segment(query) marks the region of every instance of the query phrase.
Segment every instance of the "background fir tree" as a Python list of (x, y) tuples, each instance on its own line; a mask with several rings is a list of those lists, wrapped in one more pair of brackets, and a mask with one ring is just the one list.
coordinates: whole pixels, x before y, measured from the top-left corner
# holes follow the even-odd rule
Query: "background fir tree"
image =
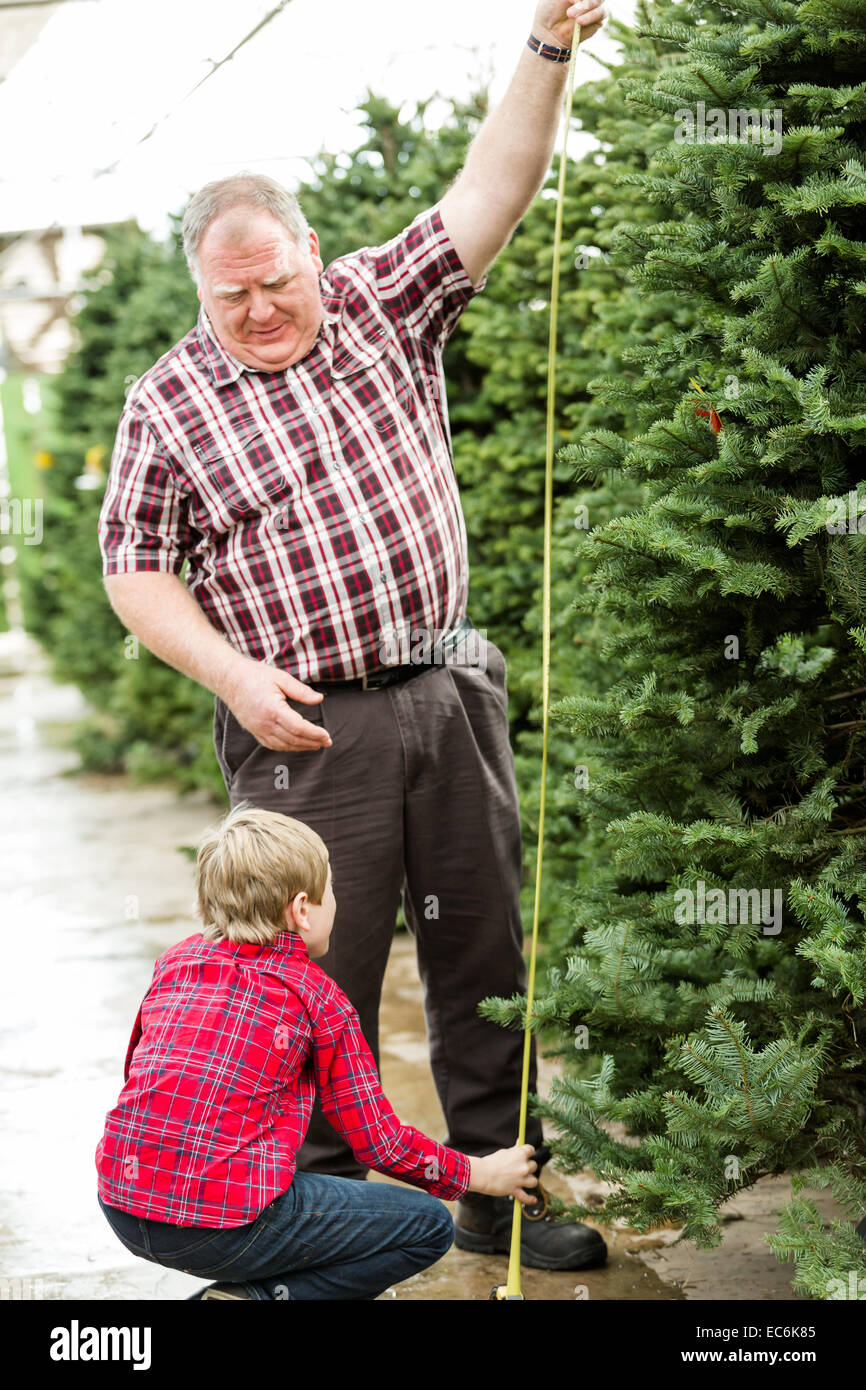
[[(583, 829), (572, 929), (537, 1009), (536, 1027), (559, 1027), (561, 1052), (576, 1060), (541, 1111), (560, 1127), (559, 1160), (573, 1170), (588, 1165), (618, 1187), (602, 1215), (623, 1216), (640, 1230), (671, 1221), (704, 1247), (721, 1240), (719, 1209), (736, 1191), (773, 1172), (831, 1188), (852, 1220), (825, 1232), (814, 1204), (799, 1195), (783, 1210), (773, 1248), (796, 1263), (795, 1287), (818, 1298), (845, 1298), (866, 1273), (866, 1246), (852, 1226), (866, 1211), (863, 1036), (866, 1029), (866, 717), (866, 450), (866, 384), (863, 209), (866, 198), (866, 9), (850, 0), (747, 0), (722, 7), (661, 3), (646, 7), (659, 56), (654, 81), (622, 79), (630, 112), (670, 129), (645, 170), (622, 177), (658, 209), (654, 221), (621, 223), (611, 261), (627, 270), (635, 295), (674, 295), (691, 308), (688, 325), (622, 352), (640, 374), (632, 393), (635, 428), (592, 428), (567, 452), (579, 482), (608, 496), (612, 478), (643, 488), (644, 503), (580, 536), (572, 573), (589, 579), (574, 608), (600, 640), (603, 662), (587, 668), (556, 713), (580, 745), (590, 784), (579, 796)], [(701, 102), (725, 115), (721, 139), (678, 139)], [(779, 892), (781, 927), (755, 918), (731, 892)], [(778, 149), (773, 125), (751, 139), (736, 112), (753, 110), (782, 116)], [(615, 408), (627, 388), (620, 375), (595, 383), (598, 403)], [(485, 1011), (501, 1021), (519, 1021), (520, 1006), (500, 1000)]]
[[(524, 911), (528, 920), (532, 913), (539, 791), (541, 658), (541, 577), (549, 300), (559, 153), (545, 184), (491, 273), (485, 293), (466, 310), (467, 356), (485, 369), (479, 417), (490, 424), (455, 434), (455, 458), (467, 516), (471, 567), (470, 611), (504, 649), (508, 661), (511, 722), (524, 826)], [(622, 182), (622, 173), (644, 171), (656, 147), (671, 138), (668, 119), (623, 109), (622, 81), (656, 73), (660, 43), (614, 21), (609, 26), (621, 49), (611, 68), (595, 58), (601, 77), (576, 89), (573, 109), (576, 123), (597, 142), (583, 157), (569, 162), (566, 173), (557, 373), (557, 423), (562, 443), (602, 426), (619, 435), (634, 428), (643, 385), (628, 353), (693, 325), (694, 307), (665, 288), (651, 294), (634, 292), (625, 267), (610, 257), (617, 227), (626, 219), (639, 225), (655, 220), (658, 211), (639, 186)], [(584, 562), (574, 571), (571, 559), (574, 535), (638, 504), (643, 492), (640, 481), (612, 472), (605, 485), (575, 494), (567, 455), (555, 465), (551, 688), (554, 699), (572, 689), (584, 671), (598, 666), (601, 632), (573, 611), (569, 598), (583, 580)], [(583, 811), (573, 792), (585, 775), (583, 754), (568, 729), (551, 726), (543, 907), (547, 939), (570, 921), (569, 901), (563, 890), (577, 875)], [(588, 394), (588, 383), (601, 372), (614, 375), (621, 388), (603, 401)]]
[[(177, 227), (168, 244), (157, 243), (132, 223), (108, 231), (105, 256), (83, 296), (84, 304), (75, 322), (79, 345), (52, 386), (50, 404), (52, 468), (42, 476), (45, 542), (40, 548), (38, 568), (24, 577), (22, 588), (25, 626), (42, 644), (59, 679), (78, 683), (97, 712), (76, 737), (85, 766), (158, 776), (170, 772), (183, 788), (215, 782), (219, 772), (200, 732), (212, 717), (212, 699), (207, 692), (181, 688), (181, 678), (142, 647), (136, 648), (111, 609), (103, 588), (97, 524), (114, 437), (126, 389), (194, 321), (199, 302), (178, 248)], [(82, 489), (82, 478), (93, 485)]]

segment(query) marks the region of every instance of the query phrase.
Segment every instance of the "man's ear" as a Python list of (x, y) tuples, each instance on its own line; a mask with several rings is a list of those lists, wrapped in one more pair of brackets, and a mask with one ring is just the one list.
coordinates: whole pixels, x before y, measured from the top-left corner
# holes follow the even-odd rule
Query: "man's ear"
[(202, 290), (200, 285), (197, 290), (197, 296), (199, 301), (203, 303), (203, 299)]
[(324, 264), (321, 258), (320, 254), (318, 238), (316, 232), (310, 229), (310, 253), (317, 271), (320, 275), (324, 269)]

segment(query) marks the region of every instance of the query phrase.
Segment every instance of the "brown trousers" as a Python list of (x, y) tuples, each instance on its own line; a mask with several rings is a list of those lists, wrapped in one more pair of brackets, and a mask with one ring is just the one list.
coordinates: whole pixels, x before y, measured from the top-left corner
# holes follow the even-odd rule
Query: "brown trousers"
[[(243, 801), (303, 820), (321, 836), (329, 851), (338, 905), (329, 950), (317, 963), (341, 986), (358, 1012), (362, 1029), (378, 1064), (378, 1017), (382, 985), (401, 895), (405, 920), (414, 938), (423, 990), (432, 1072), (448, 1128), (447, 1145), (470, 1155), (482, 1155), (516, 1143), (523, 1035), (480, 1018), (475, 1006), (488, 995), (508, 997), (526, 988), (520, 908), (521, 837), (516, 786), (508, 732), (505, 660), (496, 646), (479, 635), (480, 665), (431, 665), (407, 681), (377, 690), (329, 689), (318, 707), (288, 702), (309, 721), (324, 723), (334, 744), (320, 752), (279, 752), (262, 747), (217, 698), (214, 725), (216, 750), (233, 806)], [(298, 1168), (350, 1178), (367, 1173), (316, 1105)], [(529, 1116), (526, 1142), (541, 1144), (541, 1121)], [(536, 1087), (536, 1061), (533, 1043), (530, 1091)]]

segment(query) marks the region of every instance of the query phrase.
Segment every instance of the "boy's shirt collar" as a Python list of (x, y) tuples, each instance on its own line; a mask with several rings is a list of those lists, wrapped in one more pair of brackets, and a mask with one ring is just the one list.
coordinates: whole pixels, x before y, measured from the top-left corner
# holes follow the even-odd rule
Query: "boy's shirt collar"
[(232, 943), (225, 940), (219, 944), (229, 949), (232, 954), (247, 957), (256, 957), (267, 951), (295, 958), (310, 960), (303, 937), (298, 932), (291, 932), (287, 930), (280, 933), (275, 939), (265, 946), (252, 943)]

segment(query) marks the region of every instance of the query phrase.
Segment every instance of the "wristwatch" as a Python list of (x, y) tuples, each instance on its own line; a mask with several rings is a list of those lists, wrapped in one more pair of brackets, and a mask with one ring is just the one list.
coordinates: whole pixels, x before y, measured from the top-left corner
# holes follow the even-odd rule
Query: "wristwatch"
[(559, 47), (541, 41), (532, 33), (527, 41), (527, 46), (541, 56), (555, 62), (569, 62), (572, 54), (572, 49)]

